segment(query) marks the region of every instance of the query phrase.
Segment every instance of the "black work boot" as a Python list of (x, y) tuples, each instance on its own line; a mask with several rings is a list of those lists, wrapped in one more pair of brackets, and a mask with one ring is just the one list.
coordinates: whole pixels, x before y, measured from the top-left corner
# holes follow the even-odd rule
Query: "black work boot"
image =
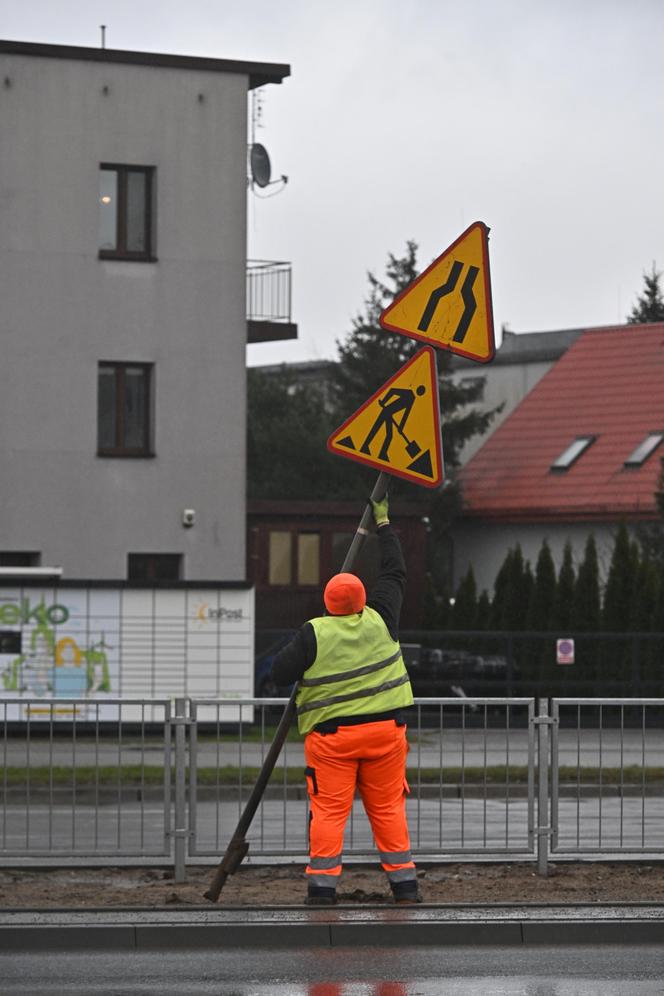
[(335, 888), (316, 886), (310, 885), (305, 900), (305, 905), (312, 906), (331, 906), (336, 905), (337, 901), (336, 892)]
[(419, 892), (416, 879), (407, 881), (394, 883), (391, 887), (395, 904), (402, 905), (413, 905), (423, 902)]

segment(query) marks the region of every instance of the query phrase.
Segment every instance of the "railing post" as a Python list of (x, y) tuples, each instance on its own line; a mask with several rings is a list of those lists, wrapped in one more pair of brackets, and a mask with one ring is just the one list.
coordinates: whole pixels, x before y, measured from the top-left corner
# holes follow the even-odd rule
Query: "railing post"
[(548, 777), (549, 751), (549, 726), (552, 721), (548, 711), (548, 701), (540, 696), (538, 714), (534, 721), (538, 729), (538, 798), (537, 821), (537, 874), (544, 876), (548, 874), (549, 840), (551, 829), (549, 822), (549, 800)]
[(188, 723), (187, 710), (187, 700), (179, 697), (175, 702), (175, 712), (173, 722), (175, 729), (175, 784), (174, 843), (174, 866), (175, 882), (180, 883), (186, 881), (186, 851), (188, 834), (186, 802), (186, 727)]

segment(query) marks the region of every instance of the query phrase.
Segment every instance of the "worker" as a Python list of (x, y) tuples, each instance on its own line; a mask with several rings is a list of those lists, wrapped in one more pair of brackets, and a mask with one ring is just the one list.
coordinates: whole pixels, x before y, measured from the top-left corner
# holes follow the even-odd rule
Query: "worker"
[(323, 596), (327, 615), (311, 619), (298, 630), (291, 642), (276, 655), (271, 673), (278, 686), (299, 682), (296, 703), (299, 731), (305, 735), (305, 771), (310, 807), (307, 905), (335, 905), (341, 872), (344, 830), (357, 787), (371, 825), (373, 836), (396, 904), (420, 902), (415, 866), (411, 856), (405, 805), (408, 788), (406, 777), (407, 736), (403, 709), (413, 704), (412, 690), (398, 641), (398, 628), (406, 577), (405, 563), (398, 538), (389, 521), (387, 497), (371, 504), (380, 548), (380, 573), (368, 600), (362, 580), (350, 573), (337, 574), (328, 581)]

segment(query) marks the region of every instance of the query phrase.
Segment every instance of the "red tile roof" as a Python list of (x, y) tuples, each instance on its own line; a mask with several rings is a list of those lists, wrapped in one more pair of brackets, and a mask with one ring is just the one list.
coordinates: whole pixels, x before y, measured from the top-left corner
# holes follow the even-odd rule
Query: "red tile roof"
[[(664, 323), (586, 330), (539, 382), (461, 471), (466, 516), (537, 521), (544, 519), (573, 520), (631, 518), (651, 518), (656, 514), (654, 497), (664, 452), (664, 443), (638, 468), (624, 468), (624, 462), (651, 431), (664, 431)], [(596, 435), (594, 442), (566, 472), (551, 472), (550, 466), (577, 436)]]

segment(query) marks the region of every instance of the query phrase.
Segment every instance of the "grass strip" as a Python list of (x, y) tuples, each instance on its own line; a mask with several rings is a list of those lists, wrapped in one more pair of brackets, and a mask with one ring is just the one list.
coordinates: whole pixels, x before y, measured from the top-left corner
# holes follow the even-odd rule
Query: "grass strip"
[[(70, 766), (36, 766), (29, 769), (22, 767), (7, 767), (0, 780), (0, 785), (5, 781), (9, 788), (23, 787), (28, 784), (32, 787), (70, 788), (75, 783), (77, 788), (100, 786), (125, 787), (155, 786), (164, 784), (164, 769), (160, 766), (125, 765), (121, 766), (81, 766), (74, 768)], [(478, 766), (434, 768), (408, 768), (407, 776), (411, 785), (430, 784), (525, 784), (528, 777), (528, 770), (526, 765), (493, 765), (486, 768)], [(602, 785), (637, 785), (664, 781), (664, 766), (641, 768), (635, 764), (621, 768), (608, 768), (564, 766), (559, 767), (559, 782), (567, 784)], [(255, 782), (261, 769), (257, 766), (227, 766), (218, 767), (202, 767), (197, 770), (197, 783), (202, 786), (222, 785), (226, 787), (242, 784), (246, 786)], [(304, 785), (304, 779), (302, 766), (277, 767), (273, 772), (270, 780), (273, 784)]]

